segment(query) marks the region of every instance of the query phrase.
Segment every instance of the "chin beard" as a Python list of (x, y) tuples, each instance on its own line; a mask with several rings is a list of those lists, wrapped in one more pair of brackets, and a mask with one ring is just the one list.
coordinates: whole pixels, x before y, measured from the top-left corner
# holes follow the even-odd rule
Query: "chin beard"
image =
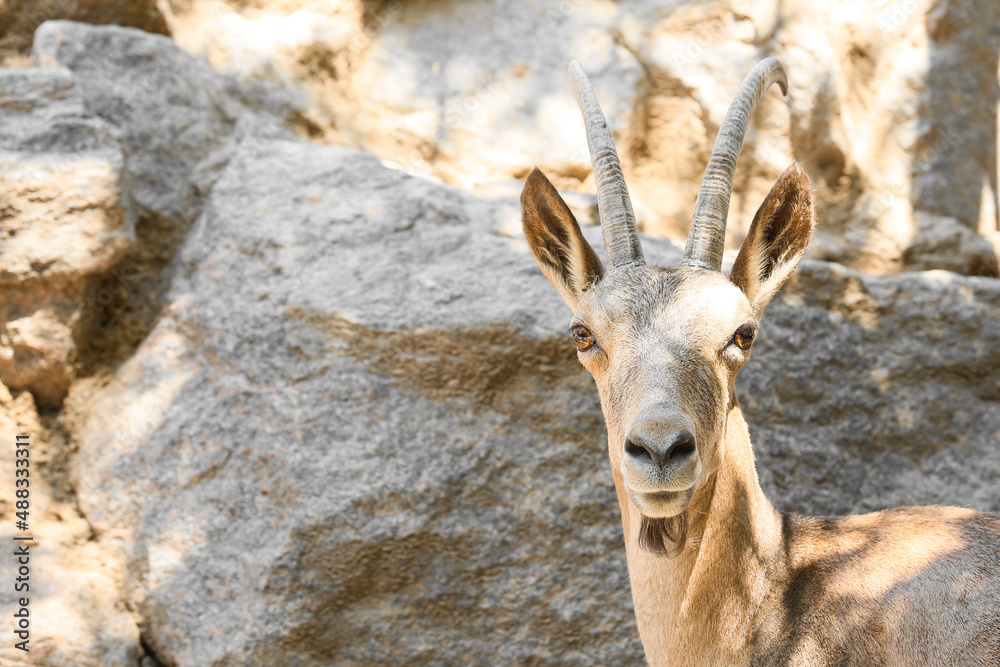
[(672, 517), (659, 517), (653, 518), (642, 516), (639, 534), (639, 547), (657, 557), (670, 558), (677, 556), (683, 550), (686, 540), (688, 528), (688, 520), (686, 510)]

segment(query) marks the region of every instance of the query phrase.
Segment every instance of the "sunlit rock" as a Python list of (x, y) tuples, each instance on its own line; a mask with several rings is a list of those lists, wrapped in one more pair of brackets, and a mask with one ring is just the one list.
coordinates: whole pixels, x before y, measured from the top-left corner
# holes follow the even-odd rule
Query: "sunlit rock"
[(60, 68), (0, 70), (3, 103), (0, 109), (0, 185), (4, 192), (4, 207), (0, 221), (0, 379), (13, 389), (30, 389), (41, 406), (49, 409), (60, 404), (73, 377), (76, 348), (73, 333), (88, 315), (88, 286), (123, 257), (133, 241), (135, 218), (127, 187), (128, 178), (121, 149), (106, 124), (88, 111), (70, 71)]
[(205, 62), (182, 51), (168, 38), (118, 26), (96, 26), (66, 21), (50, 21), (41, 26), (35, 36), (31, 62), (42, 67), (62, 66), (72, 71), (88, 109), (105, 121), (127, 156), (133, 196), (141, 214), (162, 217), (179, 224), (190, 223), (198, 214), (205, 195), (243, 135), (273, 120), (272, 110), (280, 114), (280, 102), (266, 95), (257, 95), (251, 102), (239, 99), (244, 90), (230, 79), (214, 72)]
[[(567, 61), (578, 58), (591, 75), (617, 141), (643, 230), (682, 240), (715, 135), (739, 81), (761, 58), (774, 54), (786, 64), (791, 86), (788, 99), (769, 92), (746, 139), (731, 208), (730, 245), (738, 245), (769, 186), (793, 159), (802, 164), (816, 185), (819, 222), (811, 255), (881, 274), (932, 267), (996, 275), (1000, 230), (998, 214), (997, 118), (1000, 3), (887, 1), (667, 3), (643, 0), (615, 3), (597, 0), (510, 3), (481, 0), (424, 3), (351, 1), (337, 4), (265, 1), (244, 9), (202, 0), (178, 7), (169, 19), (177, 42), (221, 70), (283, 94), (296, 109), (297, 126), (303, 137), (362, 148), (413, 173), (438, 177), (455, 186), (504, 194), (537, 164), (561, 187), (593, 191), (583, 134), (566, 75)], [(917, 221), (920, 211), (947, 218), (994, 243), (929, 248)]]
[[(82, 511), (130, 565), (129, 593), (158, 657), (181, 665), (209, 661), (268, 664), (518, 663), (630, 665), (642, 660), (632, 618), (620, 525), (597, 393), (565, 333), (570, 314), (507, 219), (517, 200), (482, 199), (386, 168), (364, 152), (284, 140), (238, 151), (181, 250), (163, 319), (109, 384), (72, 393), (68, 415), (78, 448), (71, 473)], [(823, 515), (913, 503), (944, 503), (1000, 510), (997, 397), (1000, 337), (1000, 287), (995, 280), (940, 273), (870, 278), (836, 264), (807, 260), (765, 317), (756, 357), (740, 375), (740, 396), (754, 437), (763, 486), (780, 508)], [(667, 265), (677, 264), (681, 251), (662, 239), (644, 238), (647, 260)], [(599, 245), (600, 229), (587, 226), (586, 236)]]
[[(61, 433), (43, 424), (29, 391), (12, 393), (0, 383), (0, 431), (11, 445), (0, 449), (0, 537), (8, 547), (12, 582), (0, 592), (0, 608), (12, 615), (19, 598), (28, 597), (30, 629), (26, 653), (14, 646), (22, 640), (11, 632), (10, 640), (0, 645), (0, 664), (12, 667), (134, 667), (143, 654), (136, 617), (128, 610), (123, 596), (124, 570), (107, 546), (92, 540), (92, 531), (72, 497), (64, 463), (67, 455), (67, 443)], [(28, 436), (30, 487), (27, 531), (18, 530), (15, 498), (15, 479), (15, 471), (25, 467), (16, 465), (15, 435)], [(35, 538), (28, 545), (26, 582), (28, 589), (14, 590), (14, 552), (20, 543), (12, 538), (28, 536)]]
[(153, 33), (166, 34), (168, 30), (167, 22), (161, 9), (169, 5), (152, 0), (6, 0), (0, 7), (0, 56), (10, 63), (20, 64), (30, 51), (34, 33), (41, 24), (47, 21), (65, 19), (94, 24), (111, 24), (134, 27)]

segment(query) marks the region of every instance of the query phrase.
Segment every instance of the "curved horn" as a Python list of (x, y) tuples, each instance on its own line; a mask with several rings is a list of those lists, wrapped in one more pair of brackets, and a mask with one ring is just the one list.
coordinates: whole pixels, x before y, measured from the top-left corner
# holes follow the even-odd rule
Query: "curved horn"
[(696, 202), (684, 254), (683, 264), (720, 271), (721, 269), (725, 240), (725, 231), (733, 183), (733, 178), (748, 123), (757, 105), (770, 85), (777, 82), (783, 94), (787, 94), (787, 77), (780, 62), (774, 57), (761, 61), (745, 78), (728, 110), (717, 137)]
[(569, 68), (572, 85), (585, 122), (587, 137), (597, 189), (599, 212), (606, 259), (609, 269), (626, 264), (644, 264), (644, 259), (637, 232), (635, 219), (620, 163), (605, 117), (580, 63), (574, 60), (570, 64)]

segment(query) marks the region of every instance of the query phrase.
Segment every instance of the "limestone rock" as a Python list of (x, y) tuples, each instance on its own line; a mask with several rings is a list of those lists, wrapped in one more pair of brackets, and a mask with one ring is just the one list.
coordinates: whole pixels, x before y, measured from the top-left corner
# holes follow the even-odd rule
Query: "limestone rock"
[(127, 192), (123, 192), (123, 158), (117, 142), (111, 137), (108, 126), (86, 110), (80, 90), (69, 71), (62, 67), (1, 70), (3, 96), (0, 143), (6, 204), (3, 245), (0, 249), (0, 279), (5, 283), (42, 279), (66, 281), (72, 275), (105, 271), (118, 260), (133, 231)]
[[(39, 309), (30, 315), (6, 321), (0, 351), (3, 356), (0, 367), (4, 380), (19, 388), (29, 388), (45, 407), (57, 406), (66, 394), (74, 375), (75, 347), (70, 324), (51, 309)], [(76, 311), (72, 311), (70, 321), (75, 320)]]
[(142, 214), (163, 217), (180, 225), (191, 222), (199, 214), (204, 196), (225, 165), (237, 142), (274, 119), (269, 115), (274, 101), (265, 96), (257, 100), (263, 114), (255, 114), (233, 94), (240, 92), (236, 84), (213, 71), (204, 61), (190, 56), (165, 37), (116, 26), (95, 26), (67, 21), (51, 21), (41, 25), (35, 36), (31, 62), (40, 66), (64, 66), (73, 72), (88, 108), (107, 123), (128, 158), (133, 196)]
[[(110, 318), (108, 305), (118, 292), (139, 289), (118, 270), (130, 251), (141, 257), (152, 250), (137, 246), (136, 225), (174, 227), (180, 236), (199, 214), (204, 196), (218, 177), (239, 141), (259, 141), (264, 132), (280, 133), (279, 102), (259, 95), (251, 105), (240, 100), (247, 90), (215, 72), (165, 38), (128, 28), (57, 21), (44, 24), (37, 32), (34, 60), (38, 66), (1, 71), (0, 183), (6, 193), (0, 240), (0, 379), (14, 390), (29, 389), (43, 409), (58, 408), (82, 361), (77, 343)], [(155, 290), (155, 277), (142, 287)]]
[(166, 19), (155, 0), (115, 0), (110, 2), (106, 0), (6, 0), (0, 10), (0, 53), (26, 54), (30, 51), (33, 33), (45, 21), (65, 19), (95, 24), (113, 24), (138, 28), (151, 33), (168, 34)]
[(90, 282), (121, 260), (132, 242), (134, 218), (122, 152), (106, 124), (86, 110), (80, 91), (68, 70), (61, 68), (0, 69), (0, 128), (0, 184), (5, 194), (0, 224), (0, 380), (15, 390), (29, 388), (43, 407), (57, 406), (65, 395), (72, 377), (76, 350), (73, 333), (87, 309), (86, 295)]
[(207, 3), (194, 2), (178, 8), (172, 17), (178, 43), (222, 70), (249, 79), (298, 90), (304, 133), (336, 143), (348, 143), (415, 172), (438, 176), (453, 184), (474, 187), (525, 175), (537, 164), (545, 164), (553, 177), (578, 183), (590, 174), (590, 162), (582, 124), (566, 80), (569, 59), (578, 58), (590, 72), (615, 131), (626, 127), (644, 75), (636, 57), (615, 40), (616, 11), (613, 3), (540, 3), (447, 2), (447, 21), (428, 3), (389, 2), (366, 3), (355, 0), (341, 3), (300, 3), (292, 13), (286, 5), (264, 2), (251, 12), (221, 11)]
[(374, 158), (347, 149), (314, 147), (297, 141), (267, 144), (262, 159), (245, 149), (233, 162), (181, 252), (166, 316), (107, 387), (74, 393), (68, 405), (79, 453), (72, 473), (83, 511), (107, 543), (120, 530), (145, 638), (168, 665), (217, 660), (229, 664), (407, 664), (538, 661), (548, 664), (633, 664), (642, 658), (634, 633), (614, 492), (607, 474), (598, 401), (564, 341), (551, 336), (564, 319), (519, 241), (490, 232), (498, 206), (381, 167)]
[(953, 217), (935, 215), (922, 211), (915, 211), (916, 230), (903, 256), (906, 265), (921, 269), (942, 269), (970, 275), (994, 276), (996, 272), (996, 256), (994, 248), (989, 241)]
[(916, 208), (938, 216), (950, 216), (971, 231), (1000, 232), (1000, 212), (998, 208), (998, 124), (997, 109), (1000, 102), (1000, 4), (982, 5), (971, 0), (929, 3), (925, 17), (925, 29), (929, 38), (929, 56), (925, 87), (920, 98), (920, 119), (917, 130), (917, 159), (913, 166), (913, 194)]
[(820, 224), (812, 255), (878, 274), (936, 267), (997, 275), (995, 251), (978, 242), (940, 245), (918, 238), (921, 213), (955, 220), (972, 234), (999, 238), (997, 122), (1000, 3), (928, 0), (827, 2), (726, 0), (708, 3), (591, 0), (514, 3), (485, 0), (438, 2), (324, 2), (263, 0), (241, 9), (194, 0), (175, 4), (169, 20), (177, 42), (222, 70), (284, 95), (296, 109), (299, 131), (310, 138), (364, 149), (411, 172), (436, 176), (453, 185), (498, 193), (538, 164), (563, 188), (593, 189), (584, 137), (566, 75), (567, 61), (579, 58), (591, 75), (618, 145), (641, 224), (646, 231), (678, 240), (684, 238), (700, 181), (721, 119), (742, 77), (764, 56), (777, 55), (788, 68), (791, 88), (787, 100), (769, 92), (747, 136), (731, 208), (730, 245), (737, 246), (775, 177), (794, 159), (802, 163), (817, 188)]
[[(30, 393), (21, 392), (14, 396), (0, 383), (0, 433), (8, 445), (0, 449), (0, 538), (8, 545), (16, 545), (12, 537), (30, 534), (28, 590), (18, 592), (8, 585), (0, 595), (0, 607), (7, 618), (11, 618), (18, 597), (29, 597), (31, 632), (27, 653), (15, 648), (13, 639), (0, 645), (0, 663), (14, 667), (62, 667), (69, 665), (84, 667), (133, 667), (144, 652), (140, 644), (138, 627), (132, 614), (124, 607), (122, 566), (105, 546), (93, 541), (90, 527), (77, 508), (65, 477), (66, 442), (57, 430), (50, 429), (39, 417)], [(14, 435), (29, 435), (30, 487), (28, 522), (30, 530), (26, 533), (15, 529), (15, 468)]]
[[(565, 336), (569, 311), (538, 271), (516, 231), (517, 200), (483, 200), (382, 167), (374, 157), (347, 149), (277, 140), (237, 152), (181, 251), (164, 315), (137, 353), (105, 385), (75, 385), (64, 417), (78, 449), (71, 473), (81, 508), (105, 544), (127, 562), (130, 601), (140, 616), (145, 638), (165, 664), (584, 664), (631, 665), (642, 660), (632, 618), (620, 525), (596, 391)], [(873, 278), (828, 263), (808, 261), (765, 317), (758, 352), (740, 377), (740, 393), (756, 443), (765, 490), (785, 509), (823, 514), (909, 503), (948, 503), (1000, 510), (999, 386), (1000, 285), (994, 280), (933, 273)], [(647, 260), (671, 266), (681, 252), (666, 241), (645, 237)], [(600, 229), (587, 227), (585, 233), (597, 244)]]

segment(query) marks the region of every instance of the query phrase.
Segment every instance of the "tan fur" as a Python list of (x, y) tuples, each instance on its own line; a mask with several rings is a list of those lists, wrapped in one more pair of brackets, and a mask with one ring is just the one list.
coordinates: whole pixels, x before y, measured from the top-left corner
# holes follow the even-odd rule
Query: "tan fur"
[[(1000, 665), (1000, 516), (956, 508), (920, 507), (834, 519), (802, 518), (777, 512), (761, 491), (746, 423), (735, 396), (735, 377), (751, 354), (734, 343), (737, 328), (757, 325), (766, 305), (800, 260), (814, 224), (811, 184), (795, 164), (783, 174), (761, 206), (729, 278), (717, 272), (688, 267), (621, 266), (582, 288), (580, 266), (594, 266), (586, 240), (571, 233), (576, 221), (546, 199), (553, 195), (536, 182), (523, 198), (546, 197), (545, 209), (561, 219), (538, 215), (543, 206), (527, 202), (524, 229), (537, 261), (574, 310), (573, 324), (589, 328), (595, 344), (579, 357), (596, 381), (608, 430), (609, 457), (622, 516), (628, 567), (640, 637), (652, 665)], [(556, 225), (554, 233), (539, 231), (539, 225)], [(551, 260), (578, 252), (574, 261)]]

